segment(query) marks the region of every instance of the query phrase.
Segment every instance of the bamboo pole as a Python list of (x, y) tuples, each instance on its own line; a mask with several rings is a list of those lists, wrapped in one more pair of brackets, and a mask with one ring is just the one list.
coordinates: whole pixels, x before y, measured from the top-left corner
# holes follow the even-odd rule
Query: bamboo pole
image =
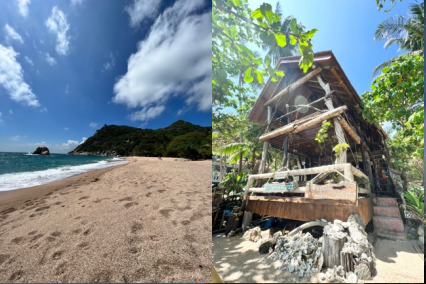
[(352, 138), (357, 143), (355, 144), (359, 144), (361, 143), (361, 139), (352, 128), (346, 121), (346, 120), (341, 117), (341, 116), (338, 116), (337, 119), (340, 124), (343, 128)]
[(299, 125), (296, 124), (297, 121), (284, 126), (268, 133), (262, 135), (259, 139), (261, 141), (265, 141), (278, 136), (288, 133), (297, 133), (302, 131), (312, 126), (320, 123), (325, 120), (333, 118), (339, 115), (344, 112), (348, 108), (345, 106), (339, 107), (324, 113), (318, 116), (311, 120)]
[(292, 84), (288, 86), (283, 90), (281, 91), (275, 96), (267, 101), (264, 105), (265, 106), (271, 105), (273, 103), (277, 101), (282, 97), (287, 94), (295, 90), (310, 79), (321, 72), (323, 68), (319, 67), (318, 68), (309, 73)]

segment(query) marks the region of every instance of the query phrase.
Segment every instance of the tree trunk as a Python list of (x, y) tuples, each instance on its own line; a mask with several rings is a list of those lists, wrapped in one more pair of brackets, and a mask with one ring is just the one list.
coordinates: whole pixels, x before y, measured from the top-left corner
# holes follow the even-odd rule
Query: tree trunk
[(324, 257), (324, 266), (327, 268), (334, 268), (334, 266), (338, 266), (341, 265), (340, 253), (346, 240), (346, 237), (339, 239), (333, 238), (329, 236), (324, 235), (323, 240), (322, 250)]

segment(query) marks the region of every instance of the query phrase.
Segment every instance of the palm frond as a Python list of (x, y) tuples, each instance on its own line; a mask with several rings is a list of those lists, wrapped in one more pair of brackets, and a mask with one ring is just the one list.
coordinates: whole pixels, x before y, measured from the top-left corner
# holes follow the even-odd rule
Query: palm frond
[(247, 147), (247, 144), (245, 143), (232, 143), (225, 145), (220, 148), (221, 149), (223, 154), (228, 155), (230, 155), (241, 150), (245, 147)]
[(394, 38), (403, 37), (406, 32), (405, 28), (404, 28), (406, 21), (406, 17), (401, 15), (391, 17), (385, 20), (380, 24), (379, 24), (377, 30), (376, 28), (375, 34), (374, 41), (379, 41), (394, 37)]

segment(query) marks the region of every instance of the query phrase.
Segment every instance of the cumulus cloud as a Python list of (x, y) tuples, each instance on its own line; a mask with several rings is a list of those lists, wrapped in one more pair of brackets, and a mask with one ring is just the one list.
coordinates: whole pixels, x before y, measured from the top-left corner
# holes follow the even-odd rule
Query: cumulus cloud
[(130, 15), (130, 25), (133, 27), (137, 26), (146, 19), (154, 19), (159, 14), (159, 10), (161, 2), (160, 0), (133, 0), (132, 4), (125, 7), (126, 12)]
[(39, 111), (43, 113), (48, 111), (47, 108), (44, 108)]
[(16, 52), (12, 47), (7, 48), (0, 44), (0, 84), (6, 91), (9, 95), (11, 99), (17, 102), (25, 104), (31, 106), (38, 106), (40, 105), (35, 95), (32, 91), (29, 85), (24, 81), (23, 76), (23, 71), (21, 66), (15, 58), (20, 54)]
[(83, 137), (81, 142), (78, 144), (82, 144), (88, 139), (85, 137)]
[(46, 53), (45, 55), (45, 59), (48, 63), (48, 64), (52, 66), (55, 65), (56, 65), (56, 60), (52, 57), (51, 57), (49, 53)]
[(81, 5), (83, 1), (84, 0), (71, 0), (71, 4), (72, 6)]
[(63, 12), (56, 7), (52, 7), (52, 13), (45, 23), (50, 32), (54, 33), (57, 38), (56, 50), (59, 54), (64, 55), (68, 54), (69, 46), (69, 37), (66, 35), (69, 29), (69, 25)]
[(98, 126), (98, 123), (92, 122), (89, 124), (90, 127), (95, 128)]
[[(8, 111), (10, 112), (8, 113), (13, 114), (13, 111), (11, 110)], [(1, 113), (0, 112), (0, 114), (1, 114)]]
[(25, 59), (30, 65), (34, 66), (34, 63), (33, 62), (29, 57), (25, 56)]
[(17, 135), (10, 138), (10, 139), (14, 141), (19, 141), (20, 137), (20, 135)]
[(66, 149), (74, 148), (79, 145), (79, 142), (77, 141), (72, 140), (68, 140), (67, 143), (62, 143), (62, 147)]
[(4, 26), (4, 30), (6, 42), (10, 43), (11, 41), (15, 40), (21, 43), (25, 43), (24, 42), (20, 34), (18, 33), (11, 27), (7, 24)]
[(65, 127), (64, 130), (68, 130), (68, 127)]
[(135, 121), (146, 121), (158, 116), (164, 111), (165, 107), (162, 105), (158, 106), (152, 107), (146, 107), (142, 108), (142, 110), (135, 112), (134, 112), (129, 116), (130, 120)]
[(102, 72), (105, 71), (109, 70), (115, 66), (115, 58), (112, 53), (111, 51), (109, 58), (110, 60), (105, 63), (104, 63), (103, 67)]
[[(145, 118), (153, 118), (154, 113), (160, 114), (160, 109), (154, 107), (164, 106), (171, 96), (181, 96), (188, 105), (195, 105), (199, 111), (211, 111), (211, 16), (211, 11), (196, 15), (197, 10), (203, 7), (205, 3), (201, 0), (179, 0), (173, 6), (168, 8), (157, 18), (146, 39), (138, 43), (138, 51), (128, 59), (128, 72), (118, 80), (114, 86), (114, 93), (113, 102), (125, 104), (131, 108), (142, 107), (142, 111), (131, 114), (130, 118), (140, 117)], [(150, 116), (146, 115), (150, 108), (154, 108)]]
[(18, 8), (20, 14), (24, 17), (26, 17), (28, 14), (28, 5), (30, 4), (30, 0), (17, 0)]

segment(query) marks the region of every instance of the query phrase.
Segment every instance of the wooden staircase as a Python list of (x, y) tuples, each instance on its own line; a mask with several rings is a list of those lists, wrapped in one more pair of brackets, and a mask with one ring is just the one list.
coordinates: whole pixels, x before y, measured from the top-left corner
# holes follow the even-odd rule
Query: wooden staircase
[(373, 221), (375, 232), (377, 235), (389, 238), (402, 240), (406, 239), (404, 230), (404, 226), (397, 203), (396, 198), (382, 197), (374, 197), (373, 200), (373, 208), (374, 212)]

